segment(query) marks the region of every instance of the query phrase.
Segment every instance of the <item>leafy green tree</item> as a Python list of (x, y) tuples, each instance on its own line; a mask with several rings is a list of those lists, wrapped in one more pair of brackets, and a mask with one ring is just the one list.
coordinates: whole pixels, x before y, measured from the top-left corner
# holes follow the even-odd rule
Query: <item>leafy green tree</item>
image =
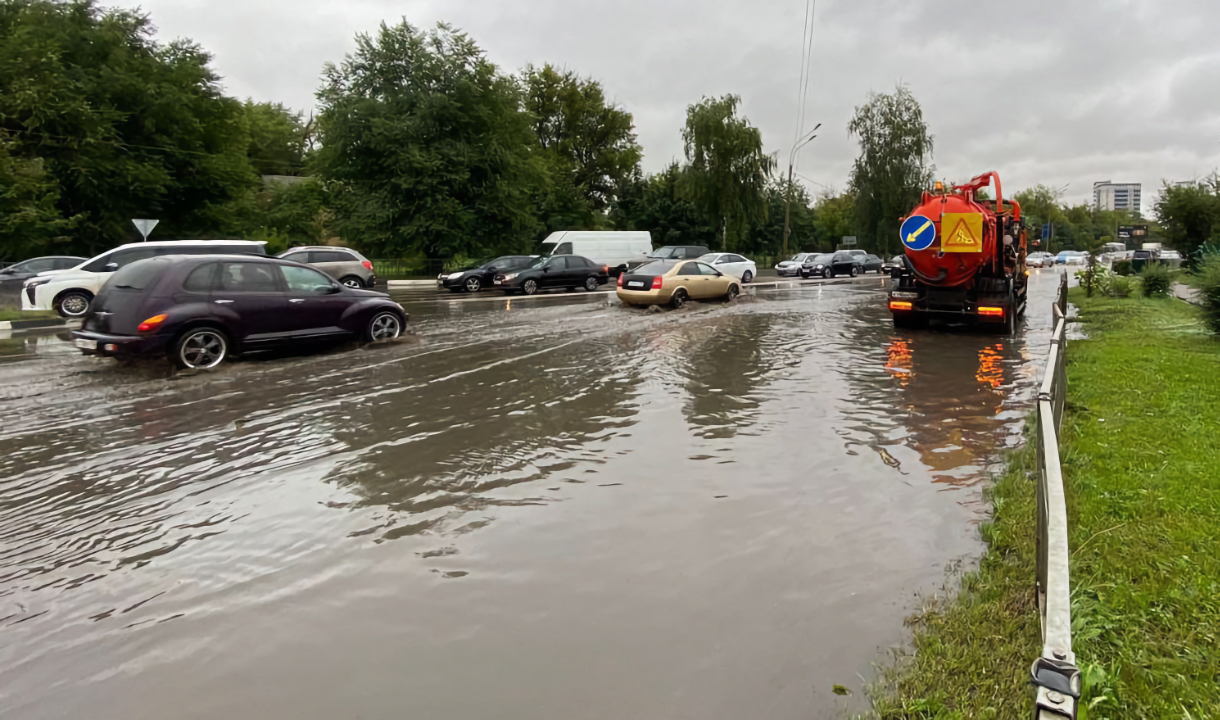
[(760, 131), (736, 113), (741, 99), (733, 94), (705, 100), (688, 107), (686, 122), (682, 134), (687, 162), (679, 187), (680, 191), (702, 211), (714, 227), (720, 228), (723, 240), (721, 247), (725, 250), (734, 250), (751, 224), (765, 222), (768, 212), (766, 190), (767, 180), (775, 165), (774, 158), (764, 153)]
[(228, 205), (258, 183), (245, 151), (245, 132), (241, 104), (222, 95), (205, 51), (186, 41), (158, 45), (146, 16), (126, 10), (101, 10), (93, 0), (3, 0), (0, 4), (0, 128), (14, 141), (9, 154), (32, 161), (38, 160), (59, 191), (54, 202), (60, 219), (79, 218), (65, 251), (89, 254), (137, 236), (129, 220), (134, 217), (160, 218), (159, 237), (197, 236), (223, 232), (233, 225)]
[(300, 113), (294, 113), (280, 103), (257, 103), (247, 99), (243, 107), (248, 138), (247, 155), (256, 173), (263, 175), (297, 176), (304, 174), (307, 160), (310, 130), (303, 121)]
[(813, 209), (813, 218), (814, 232), (817, 239), (817, 250), (829, 252), (835, 250), (844, 236), (857, 236), (857, 219), (854, 197), (849, 193), (836, 194), (827, 192), (818, 197)]
[[(767, 184), (764, 192), (768, 209), (764, 220), (753, 225), (746, 239), (735, 248), (739, 252), (760, 256), (775, 257), (782, 253), (785, 210), (788, 188), (787, 178), (774, 178)], [(794, 251), (811, 250), (817, 246), (814, 218), (814, 213), (810, 206), (813, 200), (804, 186), (794, 182), (791, 189), (791, 207), (789, 248)]]
[(501, 73), (467, 35), (442, 24), (425, 33), (405, 22), (392, 26), (382, 24), (377, 35), (357, 35), (356, 50), (339, 65), (327, 64), (319, 98), (317, 170), (330, 185), (346, 240), (370, 252), (395, 256), (451, 257), (457, 255), (478, 256), (488, 251), (527, 250), (536, 228), (536, 198), (544, 192), (549, 178), (516, 80)]
[(1220, 230), (1220, 175), (1214, 175), (1209, 179), (1197, 184), (1172, 186), (1167, 184), (1162, 188), (1155, 204), (1155, 212), (1172, 245), (1192, 256)]
[(603, 214), (614, 201), (623, 185), (638, 172), (641, 152), (634, 133), (632, 116), (620, 108), (607, 103), (601, 85), (595, 81), (581, 78), (572, 72), (561, 72), (548, 64), (540, 68), (528, 67), (524, 70), (525, 108), (533, 117), (533, 128), (553, 178), (550, 202), (544, 203), (544, 216), (555, 215), (567, 229), (584, 228), (597, 223), (592, 214)]
[(70, 239), (66, 235), (76, 223), (77, 218), (63, 219), (55, 206), (59, 196), (58, 184), (45, 170), (42, 160), (16, 157), (9, 151), (16, 145), (0, 131), (0, 236), (3, 240), (0, 246), (0, 256), (12, 260), (52, 252), (55, 245), (66, 245)]
[(854, 198), (858, 225), (870, 247), (880, 253), (891, 254), (898, 245), (897, 237), (900, 220), (918, 204), (922, 191), (931, 184), (932, 171), (929, 165), (933, 144), (919, 104), (907, 87), (899, 85), (892, 94), (871, 94), (867, 103), (856, 108), (848, 127), (850, 133), (858, 137), (861, 151), (852, 168), (849, 180), (849, 189)]
[(645, 178), (638, 175), (625, 182), (609, 216), (619, 230), (646, 230), (650, 232), (655, 246), (670, 245), (701, 245), (712, 247), (718, 234), (707, 222), (703, 214), (680, 190), (683, 170), (674, 162), (663, 171)]

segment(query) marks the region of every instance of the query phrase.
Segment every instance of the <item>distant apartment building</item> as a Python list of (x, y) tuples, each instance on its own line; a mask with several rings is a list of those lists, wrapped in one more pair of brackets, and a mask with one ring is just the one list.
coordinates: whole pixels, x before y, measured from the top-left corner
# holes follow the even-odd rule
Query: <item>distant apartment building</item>
[(1141, 183), (1126, 183), (1118, 184), (1107, 181), (1095, 182), (1093, 186), (1094, 206), (1099, 209), (1110, 210), (1126, 210), (1131, 212), (1136, 216), (1140, 216), (1141, 210)]

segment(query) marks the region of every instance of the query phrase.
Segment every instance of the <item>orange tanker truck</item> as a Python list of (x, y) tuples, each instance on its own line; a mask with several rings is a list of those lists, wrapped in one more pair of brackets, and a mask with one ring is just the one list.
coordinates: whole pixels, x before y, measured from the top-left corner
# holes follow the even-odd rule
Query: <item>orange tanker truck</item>
[[(948, 322), (990, 324), (1011, 333), (1026, 307), (1027, 277), (1025, 272), (1026, 236), (1019, 203), (1003, 199), (999, 175), (991, 171), (946, 191), (939, 182), (931, 192), (925, 191), (918, 206), (901, 222), (900, 237), (904, 247), (904, 263), (893, 275), (895, 279), (887, 301), (896, 327), (923, 327), (934, 317)], [(981, 199), (975, 195), (994, 181), (995, 200)]]

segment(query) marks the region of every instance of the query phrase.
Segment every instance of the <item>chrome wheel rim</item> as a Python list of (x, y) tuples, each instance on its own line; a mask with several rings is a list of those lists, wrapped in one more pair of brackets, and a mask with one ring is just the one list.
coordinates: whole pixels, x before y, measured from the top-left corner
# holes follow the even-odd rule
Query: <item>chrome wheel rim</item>
[(587, 278), (585, 285), (586, 289), (591, 292), (596, 290), (598, 286), (598, 281), (594, 278)]
[(393, 339), (399, 337), (401, 330), (401, 325), (397, 317), (389, 313), (383, 313), (374, 318), (370, 327), (370, 335), (374, 341)]
[(467, 291), (472, 292), (476, 292), (480, 290), (481, 285), (480, 280), (476, 277), (471, 277), (466, 280), (465, 284)]
[(77, 316), (82, 315), (88, 310), (89, 302), (86, 298), (78, 294), (73, 294), (64, 298), (61, 304), (61, 309), (66, 315)]
[(531, 279), (526, 281), (523, 285), (523, 290), (527, 295), (531, 295), (535, 293), (537, 289), (537, 282)]
[(355, 289), (359, 289), (363, 286), (362, 282), (358, 279), (353, 277), (345, 280), (342, 284), (346, 287)]
[(207, 369), (215, 367), (223, 361), (225, 355), (226, 347), (224, 338), (214, 331), (201, 331), (192, 334), (183, 342), (180, 352), (180, 358), (186, 367), (196, 369)]

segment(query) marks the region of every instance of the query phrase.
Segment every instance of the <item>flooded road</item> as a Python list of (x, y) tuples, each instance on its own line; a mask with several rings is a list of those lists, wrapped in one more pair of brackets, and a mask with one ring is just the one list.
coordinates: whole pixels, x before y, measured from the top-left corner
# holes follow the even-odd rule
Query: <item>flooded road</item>
[[(653, 314), (612, 306), (602, 294), (510, 302), (404, 296), (418, 335), (400, 344), (245, 360), (194, 376), (82, 357), (60, 336), (0, 340), (0, 671), (0, 717), (121, 719), (482, 718), (819, 718), (867, 708), (862, 681), (905, 636), (902, 622), (917, 594), (941, 587), (947, 566), (982, 552), (975, 525), (986, 516), (981, 491), (999, 451), (1017, 443), (1046, 347), (1057, 275), (1049, 269), (1032, 278), (1030, 312), (1019, 336), (892, 329), (880, 280), (766, 290), (734, 304), (694, 304), (679, 312)], [(852, 689), (851, 698), (832, 694), (834, 683)]]

